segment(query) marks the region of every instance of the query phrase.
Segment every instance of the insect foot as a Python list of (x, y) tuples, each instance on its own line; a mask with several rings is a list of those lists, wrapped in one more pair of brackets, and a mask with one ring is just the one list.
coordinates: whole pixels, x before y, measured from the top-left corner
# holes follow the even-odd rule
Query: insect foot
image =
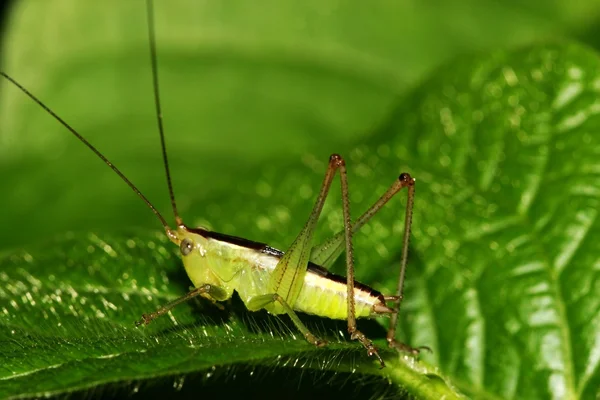
[(379, 354), (376, 347), (373, 345), (372, 341), (367, 338), (363, 333), (358, 330), (351, 333), (351, 340), (358, 340), (364, 346), (367, 351), (368, 356), (375, 356), (378, 360), (380, 362), (381, 368), (385, 368), (385, 363)]
[(412, 347), (406, 344), (399, 342), (394, 339), (388, 339), (388, 341), (389, 347), (393, 348), (399, 351), (400, 352), (408, 353), (414, 356), (418, 356), (422, 350), (425, 350), (431, 353), (432, 353), (432, 350), (428, 347), (426, 346)]
[(327, 341), (319, 338), (315, 336), (311, 333), (310, 332), (306, 332), (304, 336), (307, 341), (312, 344), (318, 347), (323, 347), (327, 345), (328, 343)]
[(152, 313), (150, 314), (143, 314), (140, 320), (139, 320), (134, 324), (138, 327), (142, 325), (147, 325), (151, 322), (156, 318), (156, 313)]

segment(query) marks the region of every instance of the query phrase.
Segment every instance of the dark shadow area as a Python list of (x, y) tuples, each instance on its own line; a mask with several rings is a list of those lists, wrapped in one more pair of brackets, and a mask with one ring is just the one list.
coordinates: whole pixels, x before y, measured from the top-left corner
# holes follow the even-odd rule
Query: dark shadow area
[(126, 399), (155, 398), (186, 399), (257, 399), (265, 400), (276, 399), (298, 400), (302, 399), (321, 400), (330, 400), (337, 399), (352, 400), (391, 399), (400, 400), (409, 398), (384, 379), (376, 377), (360, 377), (352, 374), (294, 368), (271, 368), (262, 366), (248, 367), (234, 367), (201, 374), (189, 374), (183, 377), (167, 377), (150, 381), (136, 382), (100, 387), (70, 395), (70, 399), (98, 399), (103, 398)]
[(576, 38), (581, 41), (585, 44), (590, 46), (597, 50), (600, 50), (600, 16), (598, 16), (595, 21), (595, 23), (591, 24), (587, 30), (579, 34)]
[[(13, 4), (13, 0), (0, 0), (0, 47), (5, 37), (5, 31), (7, 26), (8, 16), (10, 14), (11, 8)], [(0, 49), (0, 62), (1, 64), (2, 53)]]

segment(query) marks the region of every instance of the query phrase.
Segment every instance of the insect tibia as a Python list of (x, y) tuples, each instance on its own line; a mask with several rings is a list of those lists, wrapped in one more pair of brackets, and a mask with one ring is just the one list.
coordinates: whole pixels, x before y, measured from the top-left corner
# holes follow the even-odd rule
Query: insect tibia
[(374, 305), (372, 309), (372, 313), (378, 315), (387, 314), (391, 314), (395, 312), (393, 309), (383, 304), (379, 303), (378, 303)]

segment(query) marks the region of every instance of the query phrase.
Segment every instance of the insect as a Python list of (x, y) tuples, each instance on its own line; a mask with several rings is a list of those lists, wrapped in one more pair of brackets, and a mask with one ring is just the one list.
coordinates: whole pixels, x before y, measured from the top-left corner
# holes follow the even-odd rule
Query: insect
[[(390, 347), (415, 355), (424, 347), (414, 348), (396, 340), (396, 327), (402, 299), (414, 199), (415, 181), (408, 173), (402, 173), (370, 208), (355, 221), (351, 221), (346, 164), (339, 154), (331, 155), (320, 190), (313, 208), (303, 228), (284, 253), (265, 244), (200, 228), (187, 227), (178, 213), (171, 178), (165, 141), (159, 92), (157, 56), (154, 26), (153, 0), (148, 0), (146, 4), (155, 105), (164, 166), (171, 204), (175, 219), (175, 229), (171, 228), (163, 216), (126, 176), (76, 130), (18, 82), (1, 70), (0, 74), (17, 87), (52, 116), (101, 159), (142, 199), (160, 221), (168, 238), (179, 247), (185, 269), (194, 287), (192, 291), (148, 314), (144, 314), (136, 325), (146, 325), (179, 304), (198, 296), (217, 302), (229, 300), (236, 291), (249, 311), (266, 310), (272, 314), (286, 314), (308, 342), (321, 347), (328, 343), (313, 334), (298, 317), (297, 311), (327, 318), (346, 320), (351, 339), (359, 341), (367, 351), (368, 355), (376, 357), (383, 368), (385, 363), (372, 342), (357, 327), (357, 319), (365, 317), (390, 316), (390, 324), (387, 334), (387, 341)], [(398, 286), (396, 295), (385, 296), (365, 285), (355, 282), (352, 238), (384, 205), (403, 189), (407, 190), (407, 201)], [(318, 246), (313, 246), (312, 241), (314, 232), (332, 183), (339, 174), (341, 184), (344, 230)], [(346, 260), (346, 277), (337, 276), (327, 270), (344, 251)]]

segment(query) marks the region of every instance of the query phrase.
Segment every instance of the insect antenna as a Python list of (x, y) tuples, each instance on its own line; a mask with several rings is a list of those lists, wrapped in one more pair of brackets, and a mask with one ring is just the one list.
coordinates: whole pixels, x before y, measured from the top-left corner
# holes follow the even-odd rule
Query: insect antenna
[(175, 235), (164, 218), (156, 208), (126, 176), (110, 161), (88, 141), (63, 119), (23, 86), (3, 71), (0, 71), (0, 75), (4, 77), (18, 88), (53, 117), (93, 152), (107, 165), (140, 197), (158, 218), (165, 229), (169, 237), (173, 239)]
[(147, 0), (146, 2), (148, 31), (153, 83), (155, 105), (158, 128), (160, 137), (162, 154), (170, 198), (171, 203), (177, 226), (184, 224), (178, 213), (174, 194), (169, 165), (164, 132), (162, 112), (160, 100), (158, 77), (157, 52), (156, 47), (156, 41), (154, 15), (153, 0)]

